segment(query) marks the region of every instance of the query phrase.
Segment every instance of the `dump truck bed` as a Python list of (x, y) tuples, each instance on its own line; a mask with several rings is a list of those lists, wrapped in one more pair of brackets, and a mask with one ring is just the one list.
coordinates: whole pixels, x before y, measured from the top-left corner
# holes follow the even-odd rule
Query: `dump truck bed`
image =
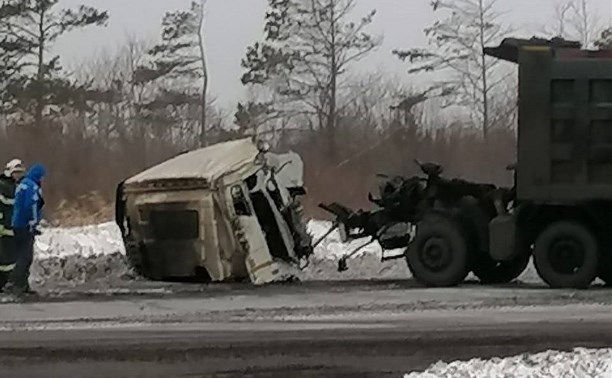
[(544, 42), (540, 40), (521, 40), (511, 39), (494, 49), (488, 49), (487, 54), (519, 64), (519, 116), (517, 182), (517, 196), (519, 200), (547, 203), (562, 203), (595, 200), (612, 200), (612, 50), (590, 51), (580, 49), (577, 44), (560, 40)]

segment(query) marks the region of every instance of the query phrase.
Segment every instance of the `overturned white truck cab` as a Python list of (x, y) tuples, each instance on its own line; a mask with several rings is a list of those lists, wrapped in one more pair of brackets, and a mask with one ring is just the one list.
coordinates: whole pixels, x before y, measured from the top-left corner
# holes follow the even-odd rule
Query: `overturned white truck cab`
[(247, 138), (223, 143), (181, 154), (148, 169), (118, 184), (116, 199), (116, 222), (122, 233), (128, 259), (134, 270), (147, 278), (154, 280), (168, 280), (196, 278), (219, 282), (251, 280), (255, 285), (296, 279), (299, 270), (312, 254), (312, 240), (308, 233), (298, 198), (305, 193), (303, 185), (303, 162), (299, 155), (292, 153), (280, 155), (269, 152), (265, 145)]

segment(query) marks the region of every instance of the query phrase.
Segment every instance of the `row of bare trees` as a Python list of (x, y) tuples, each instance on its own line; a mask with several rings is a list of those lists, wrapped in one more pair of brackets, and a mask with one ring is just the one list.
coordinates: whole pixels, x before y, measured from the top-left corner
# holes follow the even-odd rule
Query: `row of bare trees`
[[(353, 11), (356, 0), (269, 0), (269, 10), (266, 15), (264, 39), (249, 48), (242, 64), (245, 71), (242, 80), (245, 85), (267, 91), (269, 101), (239, 105), (242, 120), (249, 111), (256, 120), (263, 115), (279, 114), (323, 131), (327, 135), (328, 155), (332, 157), (336, 155), (338, 139), (336, 133), (338, 118), (356, 93), (352, 88), (351, 68), (357, 61), (379, 49), (382, 39), (367, 32), (376, 14), (375, 9), (357, 19)], [(465, 115), (465, 122), (470, 122), (481, 130), (483, 138), (487, 140), (491, 127), (509, 127), (507, 120), (515, 120), (516, 98), (515, 69), (484, 55), (484, 48), (498, 43), (514, 31), (513, 27), (502, 22), (502, 13), (497, 0), (433, 0), (430, 6), (439, 16), (438, 20), (424, 31), (429, 40), (428, 48), (395, 49), (392, 53), (407, 63), (408, 74), (425, 75), (435, 71), (442, 80), (434, 80), (414, 97), (402, 99), (408, 103), (435, 99), (438, 106)], [(590, 8), (587, 0), (564, 0), (554, 8), (554, 22), (544, 27), (543, 35), (581, 41), (585, 47), (601, 46), (606, 37), (601, 21)]]
[[(513, 28), (501, 22), (501, 11), (495, 0), (434, 0), (431, 5), (439, 20), (424, 31), (430, 42), (427, 49), (398, 48), (392, 53), (406, 62), (408, 77), (394, 78), (376, 75), (356, 75), (355, 66), (360, 60), (379, 51), (383, 37), (368, 32), (377, 12), (355, 13), (356, 0), (268, 0), (263, 39), (248, 48), (242, 62), (246, 99), (227, 111), (217, 108), (208, 92), (209, 73), (205, 45), (206, 0), (194, 0), (188, 9), (170, 11), (163, 17), (158, 42), (152, 44), (134, 39), (114, 53), (89, 58), (74, 72), (61, 66), (61, 57), (49, 54), (55, 42), (64, 35), (85, 28), (103, 28), (112, 16), (105, 11), (86, 6), (63, 10), (57, 0), (0, 0), (0, 158), (15, 156), (46, 161), (52, 173), (48, 191), (52, 204), (94, 191), (109, 199), (118, 180), (183, 150), (247, 135), (258, 135), (269, 138), (281, 148), (292, 148), (304, 154), (311, 197), (315, 202), (325, 196), (354, 195), (353, 204), (359, 204), (375, 172), (409, 173), (413, 168), (410, 162), (414, 157), (435, 159), (447, 165), (449, 173), (490, 181), (506, 182), (503, 167), (513, 159), (516, 112), (516, 83), (513, 69), (483, 55), (483, 46), (499, 43)], [(569, 0), (556, 10), (558, 23), (547, 26), (547, 36), (560, 36), (602, 46), (610, 43), (612, 33), (604, 31), (584, 0)], [(410, 85), (411, 75), (425, 75), (436, 72), (429, 86), (417, 88)]]

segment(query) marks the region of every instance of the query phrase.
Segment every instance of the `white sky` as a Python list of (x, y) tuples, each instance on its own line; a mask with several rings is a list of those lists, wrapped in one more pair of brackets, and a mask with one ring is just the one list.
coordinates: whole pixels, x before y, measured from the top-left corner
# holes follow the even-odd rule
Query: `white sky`
[[(232, 108), (245, 92), (239, 80), (241, 72), (240, 62), (248, 45), (262, 37), (263, 19), (267, 4), (267, 0), (208, 0), (207, 11), (206, 40), (211, 79), (210, 88), (211, 95), (217, 97), (219, 106)], [(60, 0), (60, 6), (67, 7), (83, 4), (91, 5), (109, 11), (111, 19), (107, 28), (92, 28), (84, 31), (74, 32), (58, 41), (54, 52), (61, 54), (64, 65), (74, 67), (85, 57), (107, 50), (112, 50), (124, 43), (128, 35), (154, 39), (158, 37), (161, 20), (166, 11), (188, 7), (191, 0)], [(390, 53), (395, 48), (423, 46), (426, 41), (422, 30), (436, 20), (430, 6), (430, 0), (357, 0), (356, 16), (360, 16), (374, 8), (378, 11), (370, 31), (375, 34), (384, 34), (384, 44), (358, 66), (361, 71), (385, 71), (401, 77), (407, 67)], [(505, 12), (500, 21), (514, 26), (517, 31), (516, 35), (528, 37), (540, 31), (542, 25), (552, 20), (554, 5), (563, 0), (498, 0), (499, 10)], [(609, 25), (612, 18), (612, 0), (589, 0), (589, 5), (605, 25)]]

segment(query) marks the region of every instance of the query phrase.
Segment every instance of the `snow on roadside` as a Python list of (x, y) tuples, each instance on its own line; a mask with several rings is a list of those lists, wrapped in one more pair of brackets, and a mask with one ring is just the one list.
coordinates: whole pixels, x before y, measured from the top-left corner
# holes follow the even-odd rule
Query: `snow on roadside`
[(32, 268), (32, 277), (36, 286), (45, 286), (57, 284), (66, 284), (77, 285), (87, 282), (103, 280), (109, 282), (122, 280), (129, 272), (124, 248), (118, 228), (113, 222), (85, 227), (45, 229), (42, 235), (37, 238), (35, 245), (35, 256)]
[[(36, 286), (59, 284), (78, 285), (87, 282), (97, 281), (114, 282), (122, 280), (131, 275), (126, 260), (124, 248), (118, 228), (113, 222), (85, 227), (46, 229), (42, 236), (37, 238), (35, 259), (32, 270), (32, 276)], [(364, 244), (368, 240), (358, 240), (345, 244), (340, 241), (339, 233), (336, 231), (331, 234), (317, 247), (309, 265), (301, 274), (301, 280), (342, 280), (365, 279), (405, 279), (411, 276), (404, 259), (381, 263), (381, 249), (377, 242), (368, 246), (347, 262), (349, 270), (345, 272), (337, 272), (337, 262), (342, 255)], [(308, 227), (315, 240), (326, 232), (332, 224), (328, 222), (310, 221)], [(540, 282), (531, 265), (520, 279), (526, 282)]]
[(572, 377), (612, 378), (612, 349), (593, 349), (577, 348), (570, 352), (547, 351), (537, 354), (528, 354), (506, 358), (496, 358), (489, 360), (474, 359), (467, 361), (457, 361), (450, 363), (439, 362), (431, 366), (425, 372), (414, 372), (404, 375), (404, 378), (432, 378), (445, 377), (468, 378), (502, 377), (541, 378)]
[(37, 255), (41, 258), (73, 255), (88, 256), (106, 255), (118, 252), (124, 253), (124, 249), (119, 230), (114, 223), (104, 223), (104, 224), (72, 228), (57, 228), (45, 229), (44, 233), (36, 239)]
[[(302, 280), (343, 280), (366, 279), (405, 279), (411, 276), (407, 266), (404, 260), (381, 262), (382, 254), (381, 248), (376, 242), (363, 248), (354, 256), (348, 260), (348, 271), (342, 272), (337, 271), (338, 260), (345, 254), (350, 252), (367, 243), (368, 239), (351, 241), (350, 243), (342, 243), (337, 229), (318, 245), (309, 265), (302, 273)], [(331, 222), (313, 220), (308, 223), (308, 230), (315, 241), (327, 232), (333, 226)]]

